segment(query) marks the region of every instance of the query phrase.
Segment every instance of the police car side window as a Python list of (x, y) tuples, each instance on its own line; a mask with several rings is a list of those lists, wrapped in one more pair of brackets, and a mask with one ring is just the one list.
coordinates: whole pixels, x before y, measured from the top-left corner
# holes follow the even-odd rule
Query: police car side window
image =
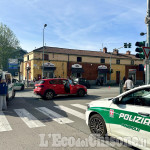
[(150, 89), (142, 89), (144, 90), (139, 90), (129, 94), (123, 97), (121, 101), (121, 104), (126, 104), (135, 105), (144, 106), (148, 106), (149, 108), (150, 104)]
[(134, 98), (133, 93), (129, 93), (129, 94), (124, 96), (121, 101), (121, 104), (130, 104), (134, 105)]
[(150, 107), (150, 89), (148, 88), (143, 90), (142, 89), (141, 98), (142, 102), (141, 105), (144, 106)]

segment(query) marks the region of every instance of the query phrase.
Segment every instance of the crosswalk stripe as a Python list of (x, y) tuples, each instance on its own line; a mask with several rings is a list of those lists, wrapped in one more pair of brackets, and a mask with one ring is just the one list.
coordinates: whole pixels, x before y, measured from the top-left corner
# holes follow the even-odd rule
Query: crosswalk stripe
[(71, 120), (66, 117), (63, 116), (45, 107), (37, 107), (39, 108), (34, 108), (44, 114), (53, 120), (59, 123), (60, 124), (70, 123), (75, 122)]
[(71, 114), (84, 120), (85, 120), (85, 114), (81, 113), (77, 111), (61, 105), (57, 106), (53, 106), (55, 107), (66, 112)]
[(26, 124), (29, 128), (32, 128), (46, 126), (36, 118), (26, 110), (24, 109), (14, 109), (14, 110), (18, 115)]
[(87, 109), (87, 106), (86, 106), (79, 104), (71, 104), (72, 106), (85, 110)]
[(3, 112), (0, 112), (0, 132), (7, 131), (8, 131), (12, 130), (11, 126), (10, 126), (8, 121)]

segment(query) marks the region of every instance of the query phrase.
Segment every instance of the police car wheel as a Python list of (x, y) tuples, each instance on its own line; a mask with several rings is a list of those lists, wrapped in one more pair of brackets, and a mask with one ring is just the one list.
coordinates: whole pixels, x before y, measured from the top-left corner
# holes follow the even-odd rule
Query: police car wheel
[(95, 134), (100, 137), (102, 136), (103, 138), (105, 136), (107, 132), (105, 123), (102, 117), (98, 114), (94, 114), (94, 115), (90, 117), (89, 123), (89, 127), (92, 134)]

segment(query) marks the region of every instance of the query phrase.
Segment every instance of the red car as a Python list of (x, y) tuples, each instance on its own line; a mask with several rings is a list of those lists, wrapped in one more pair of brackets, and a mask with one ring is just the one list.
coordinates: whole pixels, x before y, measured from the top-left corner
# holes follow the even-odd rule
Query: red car
[(34, 93), (41, 96), (41, 97), (49, 100), (53, 98), (54, 96), (62, 94), (65, 95), (76, 95), (80, 96), (80, 97), (85, 95), (86, 93), (87, 95), (87, 88), (85, 86), (78, 84), (73, 83), (72, 80), (60, 78), (52, 78), (50, 79), (44, 79), (40, 81), (40, 83), (35, 85)]

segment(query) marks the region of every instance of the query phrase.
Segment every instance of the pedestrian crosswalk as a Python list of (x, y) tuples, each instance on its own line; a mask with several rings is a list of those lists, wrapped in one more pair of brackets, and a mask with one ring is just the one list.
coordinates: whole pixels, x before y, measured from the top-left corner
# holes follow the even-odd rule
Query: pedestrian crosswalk
[(33, 128), (37, 127), (46, 126), (41, 122), (39, 120), (26, 110), (24, 109), (16, 109), (14, 110), (18, 115), (24, 122), (29, 128)]
[[(32, 108), (36, 111), (37, 111), (43, 115), (44, 115), (54, 121), (59, 124), (67, 124), (74, 123), (76, 119), (75, 120), (71, 119), (75, 117), (73, 117), (69, 118), (68, 115), (64, 115), (64, 114), (68, 114), (76, 117), (85, 121), (85, 111), (87, 107), (85, 103), (85, 105), (77, 104), (70, 104), (69, 106), (57, 105), (50, 109), (51, 108), (44, 107), (40, 107)], [(29, 128), (35, 128), (47, 126), (42, 121), (37, 119), (34, 115), (24, 108), (19, 108), (21, 109), (15, 109), (13, 110), (17, 115), (23, 122)], [(0, 132), (6, 131), (10, 131), (14, 129), (10, 126), (9, 119), (8, 119), (4, 112), (0, 112)], [(77, 110), (78, 108), (78, 112)]]

